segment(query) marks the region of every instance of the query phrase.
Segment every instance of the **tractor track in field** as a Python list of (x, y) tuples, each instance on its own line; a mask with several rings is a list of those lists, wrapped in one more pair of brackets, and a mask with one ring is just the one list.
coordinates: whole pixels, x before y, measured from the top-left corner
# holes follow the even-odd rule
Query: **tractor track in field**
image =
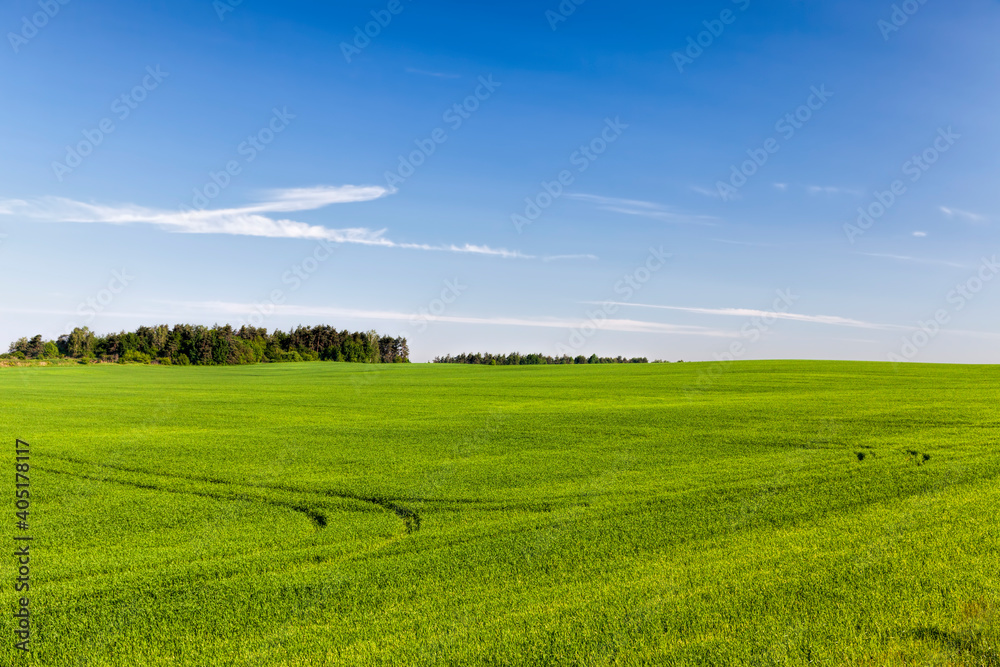
[[(287, 486), (243, 483), (190, 475), (169, 474), (122, 466), (95, 463), (69, 457), (50, 455), (44, 457), (76, 464), (135, 474), (231, 487), (242, 487), (296, 493), (363, 502), (393, 513), (403, 522), (407, 535), (417, 532), (421, 525), (421, 516), (415, 511), (405, 507), (388, 498), (372, 497), (346, 492), (305, 490)], [(150, 490), (193, 495), (221, 500), (256, 502), (289, 509), (306, 515), (319, 530), (327, 526), (327, 517), (321, 512), (300, 503), (287, 502), (239, 493), (215, 493), (190, 489), (177, 489), (140, 482), (107, 478), (37, 466), (39, 470), (100, 482), (106, 482)]]
[(38, 469), (49, 473), (68, 476), (98, 482), (108, 483), (148, 490), (185, 495), (191, 495), (225, 501), (237, 501), (255, 503), (260, 503), (292, 510), (306, 515), (319, 530), (325, 528), (327, 524), (326, 516), (319, 511), (300, 505), (239, 494), (212, 493), (203, 491), (175, 489), (143, 483), (89, 475), (52, 469), (35, 465)]
[(248, 482), (237, 482), (216, 477), (201, 477), (197, 475), (183, 475), (163, 473), (105, 463), (94, 463), (80, 459), (52, 454), (45, 454), (47, 458), (79, 464), (144, 475), (231, 486), (240, 486), (252, 489), (268, 489), (272, 491), (282, 491), (310, 496), (323, 496), (329, 498), (341, 498), (345, 500), (356, 500), (381, 507), (394, 513), (402, 519), (409, 519), (414, 522), (415, 529), (419, 529), (421, 519), (418, 512), (404, 506), (405, 503), (425, 503), (438, 506), (434, 509), (448, 509), (456, 507), (473, 506), (478, 509), (497, 510), (522, 510), (541, 513), (550, 512), (557, 508), (562, 500), (573, 501), (577, 496), (558, 496), (535, 502), (513, 502), (505, 500), (478, 500), (471, 498), (422, 498), (414, 496), (401, 497), (383, 496), (366, 496), (348, 491), (318, 491), (314, 489), (305, 489), (285, 484), (264, 484)]
[[(368, 496), (340, 490), (318, 490), (299, 488), (291, 485), (241, 482), (204, 476), (163, 473), (125, 466), (108, 464), (99, 464), (76, 458), (49, 454), (45, 457), (75, 464), (112, 470), (128, 473), (233, 487), (240, 487), (363, 502), (393, 513), (403, 522), (407, 535), (420, 530), (422, 519), (418, 511), (406, 506), (411, 503), (424, 503), (436, 506), (439, 511), (456, 511), (466, 506), (487, 511), (526, 511), (547, 514), (558, 508), (563, 500), (570, 500), (574, 497), (552, 498), (537, 502), (513, 502), (502, 500), (488, 500), (408, 497), (404, 498)], [(301, 504), (280, 502), (248, 496), (203, 493), (212, 498), (265, 502), (304, 513), (320, 528), (325, 527), (325, 516)], [(140, 483), (120, 482), (143, 488), (180, 493), (185, 491), (157, 487)], [(115, 480), (76, 475), (87, 479), (116, 482)]]

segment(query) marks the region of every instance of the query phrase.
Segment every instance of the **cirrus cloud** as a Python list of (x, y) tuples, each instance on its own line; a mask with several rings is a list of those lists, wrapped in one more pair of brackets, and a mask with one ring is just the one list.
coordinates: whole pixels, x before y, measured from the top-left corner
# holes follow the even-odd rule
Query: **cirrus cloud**
[(193, 234), (223, 234), (272, 238), (322, 240), (335, 243), (346, 243), (408, 249), (489, 255), (507, 258), (532, 259), (536, 257), (516, 251), (475, 244), (443, 244), (439, 245), (394, 241), (386, 237), (386, 231), (357, 227), (335, 229), (284, 218), (282, 214), (315, 210), (331, 205), (373, 201), (394, 193), (391, 189), (379, 186), (362, 186), (346, 185), (282, 189), (266, 191), (262, 201), (241, 207), (217, 209), (179, 210), (160, 209), (130, 204), (99, 204), (83, 202), (63, 197), (49, 196), (31, 200), (17, 199), (0, 200), (0, 215), (10, 215), (41, 222), (124, 225), (135, 224), (150, 224), (169, 232)]

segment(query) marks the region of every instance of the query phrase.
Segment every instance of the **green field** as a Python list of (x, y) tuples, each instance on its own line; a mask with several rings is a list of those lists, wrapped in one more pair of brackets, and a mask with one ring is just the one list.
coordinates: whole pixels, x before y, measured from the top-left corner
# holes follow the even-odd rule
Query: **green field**
[(1000, 368), (827, 362), (748, 362), (729, 365), (677, 364), (489, 368), (472, 366), (304, 364), (180, 368), (101, 366), (0, 369), (0, 433), (7, 443), (5, 543), (14, 537), (14, 438), (31, 443), (32, 655), (28, 659), (13, 648), (15, 558), (0, 557), (3, 581), (0, 663), (53, 665), (587, 665), (1000, 665)]

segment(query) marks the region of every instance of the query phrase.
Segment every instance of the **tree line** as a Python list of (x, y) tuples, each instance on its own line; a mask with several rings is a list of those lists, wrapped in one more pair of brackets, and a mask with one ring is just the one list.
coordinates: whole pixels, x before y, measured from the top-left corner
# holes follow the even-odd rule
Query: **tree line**
[(437, 363), (472, 364), (500, 366), (541, 365), (596, 364), (606, 364), (649, 363), (647, 358), (601, 357), (594, 354), (589, 357), (582, 355), (574, 357), (566, 355), (559, 357), (555, 357), (539, 354), (526, 354), (514, 353), (506, 355), (496, 355), (485, 353), (467, 354), (463, 353), (456, 356), (449, 355), (442, 357), (436, 357), (432, 362)]
[(401, 337), (380, 336), (376, 331), (360, 332), (339, 331), (330, 326), (298, 327), (288, 332), (245, 326), (237, 330), (230, 325), (210, 327), (183, 324), (171, 326), (138, 327), (135, 331), (96, 335), (88, 327), (77, 328), (53, 341), (37, 335), (32, 338), (22, 338), (10, 345), (9, 352), (0, 358), (33, 359), (54, 359), (65, 358), (115, 363), (148, 363), (186, 365), (237, 365), (274, 362), (329, 361), (356, 363), (409, 363), (409, 351), (406, 339)]

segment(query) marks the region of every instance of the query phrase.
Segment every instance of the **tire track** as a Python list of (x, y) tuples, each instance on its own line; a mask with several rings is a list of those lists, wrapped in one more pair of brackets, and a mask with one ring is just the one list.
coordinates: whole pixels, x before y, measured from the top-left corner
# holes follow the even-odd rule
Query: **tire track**
[[(83, 466), (101, 468), (133, 474), (232, 487), (244, 487), (327, 497), (369, 504), (394, 514), (402, 521), (407, 534), (417, 532), (421, 525), (421, 517), (416, 511), (400, 505), (393, 499), (378, 497), (369, 497), (348, 492), (316, 491), (278, 485), (256, 484), (247, 484), (226, 480), (190, 475), (168, 474), (124, 466), (93, 463), (79, 459), (48, 454), (43, 457)], [(231, 500), (263, 503), (285, 508), (305, 514), (319, 530), (327, 526), (327, 517), (321, 512), (303, 504), (238, 493), (215, 493), (190, 489), (178, 489), (141, 482), (99, 477), (38, 466), (40, 470), (72, 476), (93, 481), (115, 483), (138, 488), (175, 493), (186, 493), (221, 500)]]
[(235, 493), (231, 494), (213, 493), (203, 491), (174, 489), (145, 483), (121, 480), (108, 477), (98, 477), (84, 474), (58, 470), (51, 468), (39, 466), (34, 467), (45, 472), (99, 482), (108, 483), (148, 490), (185, 495), (191, 495), (223, 501), (234, 501), (265, 504), (289, 509), (306, 515), (319, 531), (327, 526), (327, 519), (325, 515), (314, 509), (301, 505)]
[(366, 496), (345, 491), (308, 489), (282, 484), (245, 483), (205, 476), (161, 473), (113, 464), (97, 464), (71, 457), (48, 454), (44, 457), (78, 464), (105, 468), (137, 474), (149, 475), (230, 486), (264, 489), (307, 495), (313, 495), (359, 501), (375, 505), (394, 513), (408, 525), (408, 532), (417, 532), (423, 519), (416, 510), (406, 507), (410, 503), (421, 503), (438, 506), (434, 508), (446, 511), (457, 511), (467, 506), (482, 510), (519, 511), (550, 513), (565, 501), (572, 501), (577, 497), (572, 495), (549, 497), (532, 502), (515, 502), (504, 500), (482, 500), (462, 498), (428, 498), (416, 497)]

